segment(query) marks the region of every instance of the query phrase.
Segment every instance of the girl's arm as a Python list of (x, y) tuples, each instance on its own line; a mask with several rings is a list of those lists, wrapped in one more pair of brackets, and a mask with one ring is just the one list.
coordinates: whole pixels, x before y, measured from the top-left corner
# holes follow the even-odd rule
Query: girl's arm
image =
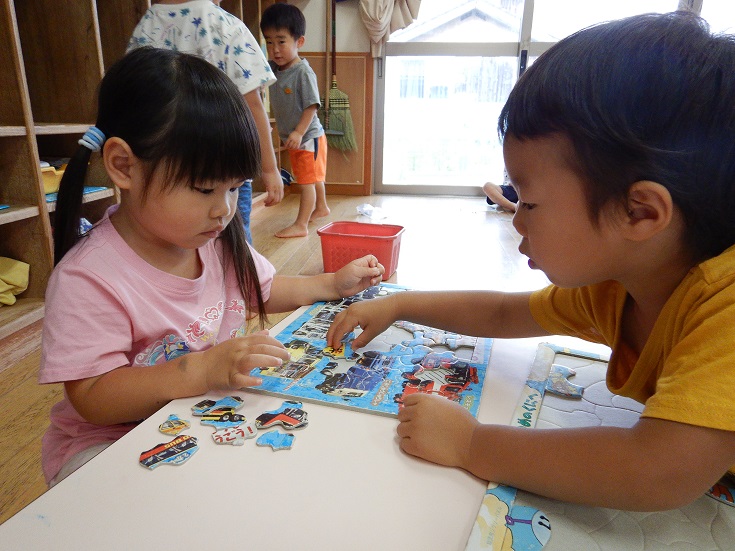
[(372, 254), (351, 262), (335, 273), (327, 273), (310, 276), (289, 276), (275, 275), (272, 285), (269, 299), (266, 303), (266, 313), (277, 313), (293, 310), (301, 306), (313, 304), (314, 302), (334, 300), (353, 295), (371, 286), (380, 283), (384, 268)]
[(273, 146), (270, 121), (261, 98), (260, 88), (243, 95), (249, 107), (255, 121), (260, 142), (261, 156), (261, 175), (267, 194), (264, 205), (269, 206), (277, 204), (283, 199), (284, 193), (283, 183), (277, 163)]
[(227, 340), (205, 351), (193, 352), (161, 364), (143, 367), (122, 366), (102, 375), (79, 380), (65, 382), (65, 390), (70, 401), (79, 414), (93, 424), (106, 425), (137, 421), (149, 416), (173, 399), (200, 395), (212, 390), (223, 390), (236, 389), (259, 384), (260, 379), (247, 375), (254, 367), (276, 367), (289, 360), (289, 355), (281, 343), (268, 335), (266, 330), (251, 335)]
[(339, 347), (342, 337), (359, 326), (364, 331), (352, 341), (353, 348), (361, 348), (386, 329), (397, 320), (403, 320), (468, 335), (484, 337), (515, 338), (548, 335), (532, 318), (529, 303), (530, 293), (507, 293), (491, 291), (444, 291), (430, 292), (409, 291), (396, 293), (387, 297), (356, 303), (337, 315), (327, 334), (327, 343), (334, 348)]
[(403, 410), (399, 414), (398, 434), (401, 438), (401, 448), (408, 453), (439, 464), (460, 467), (483, 479), (505, 484), (555, 499), (587, 505), (646, 511), (676, 508), (689, 503), (703, 494), (735, 463), (735, 433), (651, 418), (642, 418), (633, 428), (599, 427), (564, 429), (531, 429), (478, 423), (466, 409), (446, 399), (427, 395), (414, 395), (406, 398)]

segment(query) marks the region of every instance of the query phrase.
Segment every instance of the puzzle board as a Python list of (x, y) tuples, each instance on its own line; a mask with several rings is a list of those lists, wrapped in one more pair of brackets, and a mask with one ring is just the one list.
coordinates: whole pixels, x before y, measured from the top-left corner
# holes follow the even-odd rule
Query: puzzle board
[(250, 390), (274, 395), (391, 416), (397, 415), (404, 396), (414, 393), (436, 394), (459, 402), (476, 417), (493, 339), (465, 336), (399, 321), (358, 352), (352, 350), (350, 343), (355, 334), (350, 334), (342, 348), (336, 351), (327, 346), (326, 333), (336, 314), (354, 302), (405, 291), (405, 287), (382, 283), (354, 296), (337, 301), (321, 302), (300, 309), (285, 321), (288, 325), (274, 336), (289, 349), (292, 360), (277, 368), (256, 368), (250, 374), (263, 378), (263, 384)]

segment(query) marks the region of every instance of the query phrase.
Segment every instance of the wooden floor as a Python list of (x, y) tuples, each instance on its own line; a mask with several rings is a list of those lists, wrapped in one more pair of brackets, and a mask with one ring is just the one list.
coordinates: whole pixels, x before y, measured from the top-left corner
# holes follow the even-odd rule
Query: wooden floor
[[(406, 229), (401, 237), (398, 271), (388, 281), (418, 289), (497, 289), (517, 291), (540, 288), (548, 283), (542, 273), (529, 271), (526, 260), (517, 251), (519, 237), (511, 225), (511, 214), (498, 212), (486, 205), (483, 198), (383, 196), (359, 197), (329, 196), (331, 215), (313, 225), (308, 238), (284, 239), (273, 238), (274, 232), (295, 220), (299, 195), (289, 195), (278, 206), (254, 210), (251, 226), (255, 247), (275, 265), (279, 273), (309, 275), (323, 272), (321, 245), (316, 229), (327, 222), (342, 220), (372, 221), (358, 215), (357, 206), (366, 202), (380, 209), (385, 217), (378, 222), (402, 225)], [(62, 397), (62, 385), (38, 385), (36, 380), (40, 357), (40, 321), (0, 342), (0, 500), (0, 524), (44, 492), (46, 488), (40, 468), (40, 440), (47, 426), (50, 407)], [(270, 317), (272, 325), (283, 319), (284, 315)]]

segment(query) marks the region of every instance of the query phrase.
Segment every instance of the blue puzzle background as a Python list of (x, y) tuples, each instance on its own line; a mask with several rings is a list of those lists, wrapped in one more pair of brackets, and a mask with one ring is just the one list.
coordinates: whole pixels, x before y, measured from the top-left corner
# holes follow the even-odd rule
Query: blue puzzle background
[(440, 395), (458, 402), (476, 417), (493, 339), (465, 336), (404, 322), (398, 322), (358, 352), (353, 351), (350, 344), (354, 334), (348, 336), (342, 349), (334, 350), (326, 346), (326, 333), (336, 314), (355, 302), (404, 291), (405, 287), (384, 283), (339, 301), (320, 302), (308, 307), (275, 337), (289, 349), (292, 360), (277, 368), (253, 369), (252, 375), (262, 377), (263, 384), (251, 390), (291, 398), (295, 398), (363, 411), (396, 416), (405, 395), (416, 393)]

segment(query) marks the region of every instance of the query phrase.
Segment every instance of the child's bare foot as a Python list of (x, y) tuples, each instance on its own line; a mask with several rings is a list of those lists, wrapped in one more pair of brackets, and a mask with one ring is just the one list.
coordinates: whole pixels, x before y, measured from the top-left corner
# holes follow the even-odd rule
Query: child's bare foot
[(331, 211), (328, 207), (323, 207), (325, 208), (319, 208), (314, 210), (311, 215), (309, 221), (311, 222), (317, 219), (325, 217), (329, 215)]
[(294, 224), (275, 233), (275, 236), (281, 238), (290, 238), (303, 237), (308, 236), (308, 229)]

